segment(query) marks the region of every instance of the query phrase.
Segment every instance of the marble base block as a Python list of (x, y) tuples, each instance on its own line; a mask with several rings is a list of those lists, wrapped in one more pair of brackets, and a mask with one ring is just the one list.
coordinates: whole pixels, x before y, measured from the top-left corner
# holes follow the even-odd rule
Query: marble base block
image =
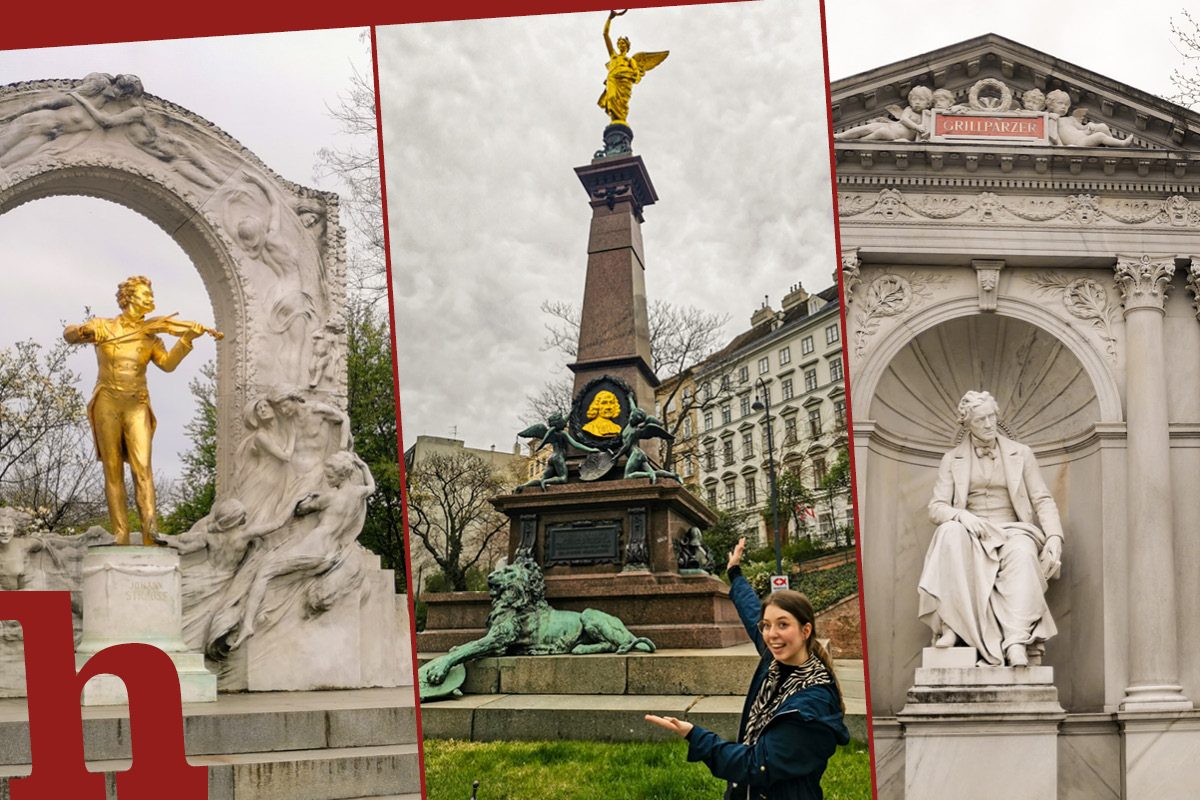
[(905, 747), (904, 785), (906, 799), (970, 797), (974, 800), (1056, 800), (1058, 779), (1057, 756), (1058, 727), (1066, 715), (1059, 702), (1051, 667), (1003, 667), (945, 666), (965, 660), (967, 654), (952, 651), (968, 649), (973, 661), (974, 651), (968, 648), (928, 648), (897, 721), (904, 725)]
[[(181, 581), (178, 552), (165, 548), (134, 546), (91, 547), (84, 559), (82, 586), (83, 627), (82, 639), (76, 649), (76, 666), (79, 670), (91, 656), (110, 646), (125, 643), (146, 643), (165, 651), (176, 665), (183, 702), (216, 702), (216, 676), (205, 669), (203, 655), (197, 652), (189, 652), (183, 640)], [(128, 703), (125, 683), (113, 675), (97, 675), (85, 685), (82, 695), (83, 705), (107, 705)]]
[(1200, 713), (1191, 713), (1146, 715), (1128, 714), (1117, 715), (1124, 732), (1123, 762), (1125, 789), (1124, 800), (1193, 800), (1200, 791), (1195, 774), (1197, 760), (1200, 755)]

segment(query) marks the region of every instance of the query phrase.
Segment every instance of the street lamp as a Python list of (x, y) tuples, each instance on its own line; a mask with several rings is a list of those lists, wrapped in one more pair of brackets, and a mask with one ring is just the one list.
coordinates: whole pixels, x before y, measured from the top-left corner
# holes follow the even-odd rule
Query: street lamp
[(769, 388), (761, 377), (755, 382), (759, 390), (758, 398), (751, 406), (752, 412), (765, 411), (764, 418), (766, 425), (766, 442), (768, 457), (768, 465), (770, 488), (770, 501), (776, 565), (775, 575), (783, 575), (782, 564), (781, 537), (779, 529), (778, 510), (778, 500), (775, 464), (773, 456), (773, 438)]

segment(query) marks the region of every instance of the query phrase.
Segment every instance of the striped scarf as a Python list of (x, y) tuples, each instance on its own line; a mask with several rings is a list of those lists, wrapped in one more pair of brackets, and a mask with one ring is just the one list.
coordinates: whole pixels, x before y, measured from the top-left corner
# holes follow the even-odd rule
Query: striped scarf
[(766, 677), (761, 685), (756, 698), (749, 711), (746, 728), (741, 741), (745, 745), (754, 746), (769, 722), (774, 716), (783, 702), (797, 692), (812, 686), (833, 684), (833, 680), (828, 670), (815, 653), (810, 653), (808, 660), (791, 671), (786, 678), (782, 678), (783, 672), (778, 661), (772, 660)]

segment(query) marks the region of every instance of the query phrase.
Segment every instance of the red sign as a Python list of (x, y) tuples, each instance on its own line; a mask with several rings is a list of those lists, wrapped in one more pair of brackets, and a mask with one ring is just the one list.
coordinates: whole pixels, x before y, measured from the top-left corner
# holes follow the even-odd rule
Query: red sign
[(776, 592), (789, 589), (789, 578), (785, 575), (771, 575), (771, 591)]
[(934, 136), (963, 137), (1010, 137), (1026, 139), (1033, 138), (1042, 139), (1046, 137), (1046, 118), (1042, 115), (1025, 117), (992, 116), (938, 113), (935, 118)]

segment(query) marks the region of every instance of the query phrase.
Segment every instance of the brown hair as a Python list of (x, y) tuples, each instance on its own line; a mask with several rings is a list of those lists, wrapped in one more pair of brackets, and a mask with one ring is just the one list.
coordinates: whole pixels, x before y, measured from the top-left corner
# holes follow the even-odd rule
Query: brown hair
[(814, 613), (811, 603), (803, 593), (791, 590), (783, 590), (770, 593), (762, 602), (764, 610), (769, 606), (774, 606), (794, 617), (801, 626), (808, 623), (812, 626), (806, 642), (806, 647), (810, 653), (815, 653), (829, 673), (833, 681), (841, 711), (845, 712), (845, 704), (841, 687), (828, 650), (818, 640)]

